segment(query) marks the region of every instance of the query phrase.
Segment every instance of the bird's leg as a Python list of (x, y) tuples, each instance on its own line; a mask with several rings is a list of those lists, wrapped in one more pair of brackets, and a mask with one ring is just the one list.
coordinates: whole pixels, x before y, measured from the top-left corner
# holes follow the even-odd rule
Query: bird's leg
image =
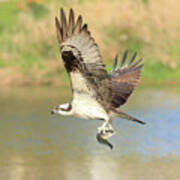
[(108, 130), (113, 133), (114, 133), (114, 130), (111, 123), (109, 121), (108, 126)]
[(114, 130), (110, 122), (108, 121), (104, 121), (104, 122), (101, 127), (98, 128), (98, 132), (97, 137), (98, 142), (109, 146), (112, 150), (113, 146), (113, 145), (107, 140), (115, 134), (114, 131)]
[(107, 124), (106, 130), (105, 128), (105, 133), (103, 134), (106, 138), (107, 139), (111, 137), (115, 134), (115, 132), (110, 122)]
[(106, 134), (104, 133), (106, 133), (106, 129), (107, 130), (109, 129), (106, 127), (108, 123), (108, 122), (105, 121), (102, 125), (102, 126), (98, 128), (98, 133)]

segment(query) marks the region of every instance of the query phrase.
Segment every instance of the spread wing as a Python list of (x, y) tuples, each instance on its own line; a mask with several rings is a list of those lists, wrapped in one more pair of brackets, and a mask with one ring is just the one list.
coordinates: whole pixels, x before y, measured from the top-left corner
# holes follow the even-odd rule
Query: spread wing
[(142, 58), (135, 62), (134, 61), (136, 57), (136, 53), (134, 54), (126, 65), (124, 65), (127, 58), (127, 55), (128, 51), (125, 51), (125, 52), (118, 68), (116, 68), (117, 64), (118, 56), (115, 57), (114, 64), (111, 72), (109, 75), (111, 82), (112, 95), (112, 99), (111, 106), (117, 108), (125, 103), (133, 91), (135, 87), (139, 81), (142, 67), (143, 67), (143, 64), (139, 64), (142, 62)]
[(63, 61), (66, 69), (70, 77), (74, 97), (76, 92), (76, 94), (87, 94), (94, 98), (101, 104), (105, 104), (110, 101), (111, 96), (110, 95), (110, 91), (109, 78), (108, 74), (104, 68), (105, 66), (102, 61), (102, 57), (101, 56), (97, 45), (94, 40), (91, 36), (88, 30), (87, 24), (83, 24), (81, 15), (78, 16), (77, 20), (75, 20), (74, 11), (70, 8), (68, 21), (62, 8), (60, 11), (60, 20), (55, 16), (55, 21), (57, 33), (57, 37), (60, 45), (60, 49)]

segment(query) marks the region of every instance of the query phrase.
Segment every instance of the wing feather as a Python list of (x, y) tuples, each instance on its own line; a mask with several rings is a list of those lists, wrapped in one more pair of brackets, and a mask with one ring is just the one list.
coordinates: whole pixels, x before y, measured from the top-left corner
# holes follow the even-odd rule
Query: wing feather
[(143, 64), (139, 64), (142, 62), (142, 58), (137, 61), (134, 63), (133, 63), (135, 59), (137, 53), (134, 54), (129, 61), (125, 66), (122, 65), (124, 65), (127, 58), (128, 51), (125, 51), (121, 63), (120, 61), (120, 65), (116, 70), (117, 62), (117, 56), (115, 57), (114, 64), (113, 68), (109, 76), (111, 80), (112, 98), (111, 106), (117, 108), (122, 105), (126, 102), (128, 98), (131, 94), (139, 81), (142, 67), (143, 67)]
[(74, 29), (74, 34), (78, 34), (80, 32), (82, 23), (82, 19), (81, 15), (79, 15), (75, 26)]
[(120, 63), (119, 68), (120, 69), (124, 64), (126, 60), (128, 51), (126, 50)]
[(57, 17), (55, 17), (55, 21), (57, 36), (57, 38), (60, 44), (63, 40), (62, 37), (62, 29)]
[(128, 63), (128, 66), (132, 64), (136, 57), (137, 53), (136, 51), (133, 56), (131, 58)]
[(111, 91), (109, 77), (107, 72), (105, 69), (105, 65), (103, 64), (101, 55), (98, 47), (93, 38), (88, 30), (87, 24), (83, 24), (82, 16), (80, 14), (75, 21), (74, 10), (70, 9), (68, 22), (67, 23), (66, 18), (63, 8), (60, 11), (60, 23), (57, 17), (55, 18), (57, 33), (57, 37), (60, 44), (60, 49), (63, 61), (66, 69), (70, 77), (73, 91), (73, 94), (78, 92), (85, 93), (89, 95), (93, 98), (97, 100), (100, 104), (105, 106), (111, 102)]
[(62, 31), (62, 35), (64, 41), (65, 40), (67, 32), (67, 26), (66, 17), (63, 9), (62, 8), (60, 9), (61, 19)]
[(70, 9), (69, 17), (69, 21), (68, 32), (68, 36), (71, 36), (73, 31), (74, 25), (74, 13), (72, 9)]

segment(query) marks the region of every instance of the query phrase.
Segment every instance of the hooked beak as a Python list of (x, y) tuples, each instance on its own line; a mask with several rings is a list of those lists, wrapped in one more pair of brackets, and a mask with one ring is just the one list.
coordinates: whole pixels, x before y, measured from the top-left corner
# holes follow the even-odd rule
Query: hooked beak
[(52, 115), (57, 113), (56, 109), (53, 109), (51, 112)]

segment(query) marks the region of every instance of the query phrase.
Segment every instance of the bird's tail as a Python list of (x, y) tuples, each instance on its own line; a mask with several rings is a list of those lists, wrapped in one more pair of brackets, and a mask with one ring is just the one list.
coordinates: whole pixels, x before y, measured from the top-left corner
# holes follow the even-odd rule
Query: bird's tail
[(116, 115), (117, 113), (119, 117), (124, 119), (136, 122), (142, 124), (146, 124), (146, 123), (131, 116), (123, 112), (116, 110), (118, 109), (113, 108), (111, 109)]

